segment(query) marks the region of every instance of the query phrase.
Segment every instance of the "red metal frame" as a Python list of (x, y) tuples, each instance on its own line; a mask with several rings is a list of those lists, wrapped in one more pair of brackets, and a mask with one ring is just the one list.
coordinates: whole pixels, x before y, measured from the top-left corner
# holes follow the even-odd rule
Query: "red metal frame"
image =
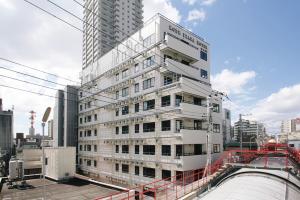
[(193, 191), (202, 187), (206, 187), (207, 184), (214, 174), (216, 172), (223, 166), (227, 163), (237, 163), (248, 164), (256, 158), (261, 157), (265, 158), (265, 163), (264, 167), (268, 168), (268, 156), (273, 155), (280, 154), (281, 156), (285, 156), (285, 167), (288, 168), (288, 158), (292, 158), (300, 164), (300, 151), (289, 147), (285, 144), (276, 144), (270, 143), (261, 147), (260, 150), (244, 150), (240, 151), (239, 149), (224, 151), (222, 155), (209, 166), (212, 176), (208, 176), (207, 170), (203, 169), (198, 170), (194, 170), (192, 174), (185, 176), (184, 173), (176, 175), (166, 179), (158, 180), (129, 189), (127, 191), (123, 191), (109, 195), (104, 197), (99, 197), (95, 199), (99, 200), (101, 199), (122, 200), (126, 200), (143, 199), (151, 193), (153, 195), (153, 199), (177, 199)]

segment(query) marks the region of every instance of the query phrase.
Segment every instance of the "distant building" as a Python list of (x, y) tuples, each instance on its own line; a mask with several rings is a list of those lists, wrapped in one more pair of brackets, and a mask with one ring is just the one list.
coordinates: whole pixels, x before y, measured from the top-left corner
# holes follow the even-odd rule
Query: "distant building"
[(231, 112), (230, 110), (225, 108), (224, 110), (223, 108), (223, 125), (222, 123), (223, 127), (222, 129), (223, 131), (223, 145), (230, 142), (232, 138), (231, 129)]
[(241, 133), (243, 135), (242, 140), (243, 144), (245, 143), (247, 144), (252, 143), (262, 145), (263, 142), (266, 135), (266, 131), (264, 126), (263, 124), (256, 121), (244, 120), (240, 121), (238, 121), (234, 123), (234, 140), (238, 142), (240, 142), (240, 137)]
[(300, 118), (294, 118), (296, 119), (283, 120), (281, 123), (281, 134), (283, 134), (283, 135), (287, 133), (298, 132), (300, 132)]
[(13, 143), (13, 111), (9, 110), (5, 111), (2, 109), (2, 99), (0, 99), (0, 148), (1, 152), (10, 154), (12, 153)]
[(76, 86), (72, 86), (68, 85), (64, 90), (58, 90), (56, 96), (56, 100), (54, 109), (53, 128), (53, 138), (55, 147), (66, 146), (77, 146), (77, 142), (78, 112), (78, 103), (77, 105), (78, 96), (77, 98), (78, 89)]

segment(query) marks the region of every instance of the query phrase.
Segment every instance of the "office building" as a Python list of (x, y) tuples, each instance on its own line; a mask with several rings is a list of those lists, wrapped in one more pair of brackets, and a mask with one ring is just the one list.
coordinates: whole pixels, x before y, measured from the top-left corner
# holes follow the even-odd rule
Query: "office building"
[(54, 123), (53, 119), (49, 120), (48, 121), (48, 137), (53, 138), (53, 121)]
[(95, 63), (84, 68), (82, 72), (82, 87), (79, 93), (79, 112), (78, 161), (79, 167), (85, 174), (127, 184), (138, 184), (182, 174), (187, 175), (194, 170), (205, 167), (207, 159), (207, 137), (208, 123), (207, 102), (209, 94), (215, 97), (210, 100), (212, 107), (211, 140), (212, 160), (216, 159), (223, 150), (222, 129), (222, 100), (211, 90), (210, 77), (210, 53), (209, 44), (200, 37), (177, 24), (158, 14), (152, 18), (137, 32), (103, 56)]
[(74, 86), (67, 85), (64, 90), (58, 90), (56, 96), (56, 100), (54, 109), (53, 128), (53, 133), (54, 147), (58, 147), (63, 146), (67, 147), (70, 146), (77, 146), (77, 136), (78, 128), (77, 130), (78, 122), (78, 95), (77, 97), (78, 91), (78, 87)]
[(300, 132), (300, 118), (294, 118), (296, 119), (283, 120), (281, 123), (281, 134), (283, 134), (283, 135), (288, 133), (299, 132)]
[(123, 40), (133, 33), (137, 31), (140, 26), (142, 26), (143, 14), (143, 7), (142, 0), (85, 0), (84, 18), (83, 19), (86, 23), (83, 24), (84, 33), (83, 36), (83, 68), (84, 68), (96, 61), (103, 55), (116, 46), (119, 42)]
[(223, 111), (223, 129), (222, 127), (223, 133), (223, 145), (227, 144), (228, 143), (232, 140), (233, 135), (230, 133), (232, 133), (231, 129), (232, 131), (231, 124), (231, 111), (228, 109), (224, 108)]
[(263, 124), (256, 121), (245, 120), (243, 119), (242, 121), (238, 121), (234, 123), (234, 140), (238, 142), (240, 142), (240, 139), (241, 133), (243, 137), (242, 138), (243, 145), (253, 143), (253, 144), (262, 145), (264, 140), (265, 140), (266, 134), (266, 130)]
[(11, 155), (13, 146), (13, 111), (11, 110), (6, 110), (8, 111), (3, 110), (2, 101), (2, 99), (0, 99), (0, 150), (2, 153), (3, 154), (7, 154)]

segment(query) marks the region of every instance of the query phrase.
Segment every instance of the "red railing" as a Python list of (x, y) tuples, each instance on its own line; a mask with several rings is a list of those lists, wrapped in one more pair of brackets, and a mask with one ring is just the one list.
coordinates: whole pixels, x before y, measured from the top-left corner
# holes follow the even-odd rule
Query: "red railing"
[[(246, 164), (247, 165), (256, 158), (260, 157), (264, 159), (264, 167), (268, 167), (268, 162), (269, 156), (280, 155), (280, 157), (285, 159), (285, 166), (283, 167), (288, 167), (288, 158), (291, 157), (300, 163), (300, 151), (293, 149), (281, 144), (282, 145), (277, 145), (275, 149), (270, 150), (269, 146), (264, 146), (259, 150), (243, 150), (241, 151), (237, 149), (223, 152), (223, 154), (209, 166), (206, 167), (206, 169), (200, 169), (179, 174), (166, 179), (158, 180), (129, 189), (126, 191), (116, 193), (103, 197), (96, 198), (96, 199), (119, 200), (151, 199), (177, 199), (197, 189), (206, 188), (212, 178), (213, 179), (217, 171), (222, 169), (226, 169), (225, 164), (228, 163)], [(209, 171), (211, 175), (208, 175)]]

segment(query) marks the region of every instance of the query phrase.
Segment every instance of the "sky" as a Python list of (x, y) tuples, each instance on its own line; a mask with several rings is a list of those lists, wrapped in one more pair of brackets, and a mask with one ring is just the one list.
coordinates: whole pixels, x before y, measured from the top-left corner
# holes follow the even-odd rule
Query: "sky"
[[(300, 34), (299, 20), (300, 16), (300, 1), (295, 0), (167, 0), (144, 0), (144, 19), (146, 20), (158, 12), (189, 29), (203, 38), (211, 45), (211, 75), (212, 85), (214, 89), (225, 92), (229, 95), (230, 100), (224, 102), (224, 106), (232, 110), (232, 121), (236, 121), (239, 113), (250, 115), (244, 118), (261, 121), (266, 125), (268, 133), (274, 134), (279, 132), (281, 120), (298, 117), (300, 116), (300, 70), (299, 66), (300, 46), (299, 38)], [(53, 17), (49, 16), (22, 0), (0, 0), (0, 58), (10, 59), (29, 66), (73, 80), (78, 81), (82, 58), (82, 33), (64, 24)], [(36, 133), (41, 133), (41, 118), (47, 106), (54, 107), (55, 98), (18, 91), (1, 85), (19, 88), (51, 96), (55, 96), (56, 89), (62, 89), (64, 84), (74, 84), (74, 82), (28, 69), (11, 63), (0, 60), (0, 98), (3, 98), (4, 109), (14, 109), (14, 131), (28, 133), (29, 121), (29, 111), (34, 110), (36, 114)], [(56, 8), (46, 0), (31, 0), (32, 2), (69, 21), (78, 27), (82, 28), (82, 23)], [(82, 8), (71, 0), (53, 1), (82, 17)], [(61, 84), (53, 84), (37, 79), (16, 74), (4, 68), (20, 71)], [(9, 79), (3, 76), (13, 77), (19, 79), (35, 82), (54, 89), (48, 89)]]

